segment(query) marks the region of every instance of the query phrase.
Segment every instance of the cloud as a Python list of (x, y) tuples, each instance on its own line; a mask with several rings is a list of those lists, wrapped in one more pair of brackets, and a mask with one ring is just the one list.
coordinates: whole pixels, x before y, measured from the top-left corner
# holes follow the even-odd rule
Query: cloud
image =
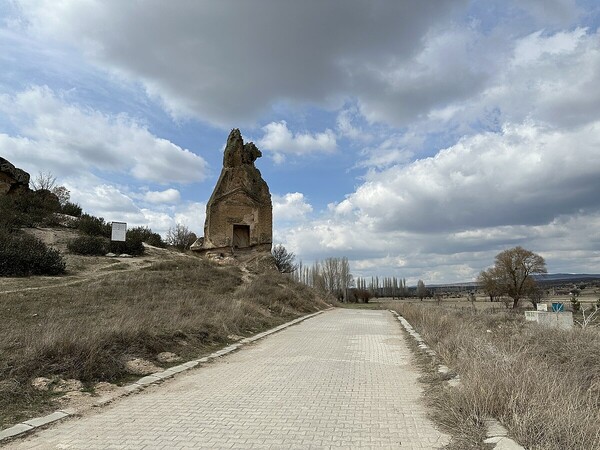
[(14, 163), (51, 171), (58, 175), (68, 175), (87, 172), (91, 169), (113, 173), (124, 173), (138, 180), (163, 184), (172, 183), (187, 183), (205, 180), (207, 172), (207, 163), (203, 158), (167, 140), (155, 136), (143, 125), (124, 115), (111, 116), (92, 109), (70, 104), (58, 94), (44, 86), (35, 86), (27, 90), (11, 95), (0, 95), (0, 111), (17, 130), (18, 135), (0, 134), (0, 139), (4, 144), (3, 154)]
[(395, 276), (407, 279), (409, 284), (415, 284), (418, 279), (422, 279), (428, 284), (474, 280), (480, 271), (492, 265), (496, 254), (508, 248), (521, 245), (546, 257), (549, 272), (600, 273), (600, 213), (584, 213), (558, 217), (546, 224), (536, 226), (516, 225), (479, 228), (473, 227), (467, 231), (447, 232), (427, 232), (390, 230), (386, 231), (375, 230), (366, 222), (349, 218), (332, 220), (329, 216), (308, 221), (302, 225), (279, 230), (280, 241), (306, 263), (330, 257), (349, 256), (352, 273), (356, 276)]
[(411, 161), (414, 155), (410, 148), (414, 146), (413, 137), (410, 133), (400, 135), (392, 135), (383, 139), (377, 146), (364, 148), (362, 151), (362, 156), (367, 159), (361, 159), (356, 165), (356, 167), (363, 167), (381, 169), (400, 164), (405, 164)]
[(148, 191), (144, 196), (144, 200), (150, 203), (158, 204), (163, 203), (178, 203), (180, 200), (180, 194), (178, 190), (172, 188), (162, 191)]
[(174, 218), (175, 222), (187, 226), (188, 228), (199, 236), (203, 236), (203, 231), (206, 209), (206, 204), (199, 202), (190, 202), (182, 208), (176, 211)]
[(283, 162), (285, 155), (304, 155), (312, 153), (330, 153), (336, 150), (336, 137), (332, 130), (328, 129), (320, 133), (298, 133), (294, 134), (289, 130), (285, 121), (272, 122), (263, 127), (264, 135), (258, 142), (259, 147), (264, 149), (273, 153), (274, 160), (278, 163)]
[[(538, 124), (507, 125), (500, 133), (485, 133), (465, 138), (434, 156), (372, 174), (368, 180), (335, 208), (346, 215), (351, 208), (357, 216), (370, 217), (380, 230), (400, 229), (417, 231), (456, 230), (490, 226), (527, 224), (534, 225), (550, 222), (557, 215), (574, 213), (581, 210), (595, 210), (600, 208), (600, 199), (597, 195), (600, 185), (597, 175), (600, 171), (600, 155), (597, 150), (600, 143), (600, 121), (570, 132), (558, 132)], [(577, 158), (568, 150), (574, 141), (578, 143)]]
[(280, 222), (288, 222), (304, 220), (308, 214), (312, 212), (313, 208), (306, 200), (303, 194), (298, 192), (293, 193), (288, 193), (282, 196), (276, 195), (272, 195), (273, 209), (273, 216), (275, 221)]
[(157, 1), (150, 6), (134, 2), (125, 4), (118, 0), (89, 1), (69, 0), (58, 3), (50, 0), (21, 0), (19, 4), (31, 32), (79, 46), (88, 57), (99, 65), (129, 79), (141, 81), (149, 94), (161, 100), (174, 115), (193, 115), (225, 127), (254, 122), (273, 105), (284, 102), (303, 105), (310, 103), (328, 107), (338, 104), (346, 96), (371, 94), (377, 86), (377, 75), (358, 82), (352, 69), (355, 65), (384, 68), (387, 61), (402, 60), (419, 48), (421, 39), (433, 26), (468, 4), (467, 0), (442, 0), (435, 2), (401, 2), (386, 0), (373, 3), (356, 0), (335, 0), (327, 2), (282, 2), (270, 0), (256, 0), (251, 3), (241, 0), (214, 3), (186, 2), (175, 7)]

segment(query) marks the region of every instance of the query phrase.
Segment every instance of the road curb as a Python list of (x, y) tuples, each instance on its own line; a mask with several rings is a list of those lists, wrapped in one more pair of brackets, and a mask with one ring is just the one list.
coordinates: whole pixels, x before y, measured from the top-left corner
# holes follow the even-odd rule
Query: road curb
[[(149, 386), (156, 385), (178, 374), (192, 369), (229, 354), (245, 346), (299, 323), (333, 309), (333, 307), (303, 316), (253, 336), (242, 339), (238, 343), (230, 345), (214, 352), (207, 356), (178, 365), (143, 377), (131, 384), (124, 386), (122, 392), (100, 398), (91, 407), (102, 407), (118, 399), (141, 391)], [(76, 410), (59, 410), (45, 416), (29, 419), (4, 430), (0, 430), (0, 445), (11, 439), (23, 436), (53, 423), (78, 415)]]
[[(493, 418), (485, 419), (485, 422), (487, 431), (484, 443), (494, 445), (493, 449), (500, 450), (525, 450), (525, 448), (512, 439), (508, 437), (508, 431), (500, 422)], [(395, 311), (389, 310), (399, 321), (408, 334), (413, 337), (419, 349), (433, 359), (437, 353), (427, 345), (420, 335), (405, 318)], [(445, 380), (450, 386), (455, 387), (460, 386), (460, 375), (454, 374), (447, 366), (437, 363), (437, 372), (443, 375), (452, 375), (451, 378)]]

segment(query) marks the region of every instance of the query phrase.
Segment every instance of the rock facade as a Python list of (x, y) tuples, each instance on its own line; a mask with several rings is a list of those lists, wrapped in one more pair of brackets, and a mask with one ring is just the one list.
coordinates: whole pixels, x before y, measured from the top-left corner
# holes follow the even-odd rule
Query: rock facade
[(204, 253), (229, 253), (238, 250), (250, 250), (270, 252), (272, 243), (272, 202), (268, 186), (253, 162), (263, 155), (252, 142), (244, 144), (240, 131), (233, 128), (228, 138), (223, 161), (223, 168), (217, 183), (207, 205), (204, 237), (197, 240), (191, 248)]
[(26, 172), (17, 168), (7, 160), (1, 157), (0, 158), (0, 195), (11, 195), (23, 192), (29, 191), (29, 185), (30, 175)]

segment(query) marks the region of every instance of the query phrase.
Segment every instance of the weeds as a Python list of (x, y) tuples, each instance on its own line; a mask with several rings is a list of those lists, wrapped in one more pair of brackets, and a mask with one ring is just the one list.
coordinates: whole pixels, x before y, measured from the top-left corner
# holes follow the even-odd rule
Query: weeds
[(465, 309), (460, 311), (416, 305), (396, 305), (396, 309), (412, 323), (446, 363), (461, 375), (461, 386), (448, 392), (444, 400), (444, 420), (457, 427), (469, 420), (481, 420), (488, 416), (500, 419), (521, 444), (530, 449), (599, 449), (600, 443), (600, 333), (593, 329), (556, 330), (525, 323), (521, 316), (510, 312), (473, 311)]

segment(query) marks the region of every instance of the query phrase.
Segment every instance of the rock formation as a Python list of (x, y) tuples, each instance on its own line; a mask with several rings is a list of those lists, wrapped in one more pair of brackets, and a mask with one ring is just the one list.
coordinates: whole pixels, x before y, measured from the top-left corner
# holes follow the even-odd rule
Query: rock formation
[(223, 161), (223, 167), (218, 181), (207, 205), (204, 237), (195, 242), (191, 249), (206, 253), (227, 253), (234, 252), (238, 249), (251, 249), (257, 251), (271, 252), (272, 239), (272, 203), (268, 186), (253, 162), (263, 155), (252, 142), (244, 144), (240, 131), (233, 128), (228, 138)]
[(30, 175), (26, 172), (17, 168), (7, 160), (1, 157), (0, 158), (0, 195), (11, 195), (23, 192), (29, 191), (29, 185)]

